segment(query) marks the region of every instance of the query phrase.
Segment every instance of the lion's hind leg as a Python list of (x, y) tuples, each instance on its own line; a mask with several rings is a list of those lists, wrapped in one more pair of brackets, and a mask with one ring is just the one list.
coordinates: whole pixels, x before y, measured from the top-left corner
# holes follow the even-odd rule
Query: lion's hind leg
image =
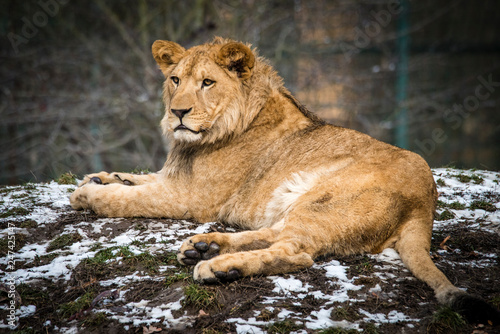
[(432, 221), (432, 217), (427, 219), (417, 219), (409, 220), (402, 228), (398, 239), (396, 242), (395, 247), (405, 264), (415, 276), (426, 283), (434, 290), (437, 300), (441, 303), (449, 306), (456, 311), (466, 317), (471, 322), (488, 323), (489, 320), (495, 324), (500, 324), (500, 312), (490, 305), (481, 299), (468, 294), (454, 286), (448, 279), (436, 266), (430, 257), (429, 249), (430, 251), (431, 230), (428, 221)]

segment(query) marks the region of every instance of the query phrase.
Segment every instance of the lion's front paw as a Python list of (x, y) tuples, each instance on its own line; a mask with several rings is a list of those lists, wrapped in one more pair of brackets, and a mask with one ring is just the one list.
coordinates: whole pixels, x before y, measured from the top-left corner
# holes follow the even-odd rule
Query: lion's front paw
[(207, 260), (219, 255), (220, 250), (220, 246), (215, 242), (210, 242), (210, 244), (204, 241), (197, 241), (193, 237), (184, 242), (180, 249), (177, 257), (179, 262), (186, 265), (194, 265), (202, 260)]
[(78, 188), (71, 194), (70, 199), (70, 204), (73, 209), (78, 210), (86, 209), (89, 207), (87, 194), (86, 189), (82, 188)]
[(101, 173), (96, 173), (85, 175), (84, 180), (79, 184), (79, 188), (84, 185), (93, 183), (98, 184), (102, 184), (106, 185), (107, 184), (116, 183), (126, 185), (135, 185), (132, 181), (127, 179), (128, 174), (122, 173), (117, 173), (99, 172)]
[[(197, 264), (194, 269), (193, 276), (193, 280), (207, 284), (224, 283), (235, 281), (241, 277), (241, 272), (237, 269), (231, 268), (217, 268), (217, 265), (212, 261), (202, 261)], [(217, 269), (222, 269), (218, 271)]]

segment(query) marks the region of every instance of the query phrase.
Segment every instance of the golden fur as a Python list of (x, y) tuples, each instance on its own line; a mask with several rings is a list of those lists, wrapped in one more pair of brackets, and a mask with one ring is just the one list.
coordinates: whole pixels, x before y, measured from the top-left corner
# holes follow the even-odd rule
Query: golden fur
[(388, 247), (395, 248), (414, 275), (428, 284), (442, 303), (451, 303), (463, 294), (436, 268), (429, 255), (433, 218), (437, 197), (436, 187), (429, 167), (420, 156), (376, 140), (356, 131), (326, 124), (303, 108), (283, 85), (282, 80), (267, 62), (247, 45), (217, 37), (213, 42), (186, 49), (174, 42), (156, 41), (152, 46), (153, 55), (165, 77), (163, 96), (166, 108), (161, 125), (171, 144), (170, 152), (163, 168), (157, 173), (143, 176), (120, 173), (102, 173), (88, 175), (70, 198), (74, 209), (87, 208), (107, 217), (168, 217), (176, 219), (191, 218), (201, 222), (218, 220), (250, 230), (242, 233), (211, 233), (192, 236), (182, 245), (178, 257), (180, 263), (195, 264), (193, 278), (202, 281), (230, 280), (240, 276), (279, 274), (311, 266), (316, 257), (325, 254), (377, 253)]

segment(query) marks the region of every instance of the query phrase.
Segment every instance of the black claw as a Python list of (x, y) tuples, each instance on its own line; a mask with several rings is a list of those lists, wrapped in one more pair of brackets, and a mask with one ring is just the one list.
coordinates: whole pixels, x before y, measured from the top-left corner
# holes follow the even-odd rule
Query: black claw
[(102, 184), (102, 180), (98, 177), (93, 177), (90, 179), (90, 183)]
[(222, 282), (231, 282), (236, 280), (240, 278), (240, 274), (238, 270), (234, 269), (230, 270), (228, 271), (230, 272), (217, 271), (213, 272), (217, 279), (218, 279)]
[(207, 243), (203, 242), (199, 242), (194, 244), (194, 247), (200, 251), (205, 252), (209, 249), (209, 245)]
[(187, 265), (195, 265), (199, 262), (197, 261), (199, 260), (190, 258), (185, 258), (181, 260), (183, 261), (182, 262)]
[(228, 274), (226, 272), (220, 271), (215, 271), (214, 274), (215, 275), (217, 279), (222, 280), (227, 280)]
[(207, 278), (203, 279), (203, 283), (206, 284), (214, 284), (218, 283), (218, 279), (215, 277), (209, 277), (211, 278)]
[(238, 270), (234, 269), (233, 269), (228, 272), (227, 277), (230, 280), (236, 280), (240, 278), (240, 274)]
[(201, 257), (200, 253), (196, 250), (188, 250), (184, 252), (184, 254), (187, 258), (194, 259), (200, 259)]

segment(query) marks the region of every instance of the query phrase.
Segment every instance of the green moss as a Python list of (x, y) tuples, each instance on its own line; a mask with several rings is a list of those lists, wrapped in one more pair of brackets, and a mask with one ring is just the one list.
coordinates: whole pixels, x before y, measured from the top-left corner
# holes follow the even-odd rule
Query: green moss
[(432, 319), (428, 329), (432, 329), (433, 332), (440, 333), (452, 333), (459, 332), (465, 328), (467, 324), (460, 314), (456, 313), (450, 307), (444, 306), (435, 312)]
[(147, 168), (143, 169), (139, 167), (137, 167), (131, 171), (131, 174), (139, 174), (141, 175), (153, 173)]
[(436, 204), (437, 208), (443, 208), (447, 206), (447, 203), (444, 202), (440, 200), (438, 200)]
[(159, 268), (158, 267), (164, 263), (160, 258), (153, 255), (148, 252), (144, 252), (139, 254), (125, 257), (124, 260), (129, 265), (137, 267), (139, 266), (143, 267), (147, 271), (153, 273), (157, 273)]
[(33, 261), (33, 265), (38, 266), (47, 264), (51, 262), (53, 262), (51, 261), (62, 254), (56, 253), (49, 253), (51, 254), (41, 255), (43, 256), (36, 255)]
[(47, 248), (47, 252), (49, 252), (53, 251), (57, 249), (61, 249), (68, 246), (72, 245), (74, 243), (82, 240), (82, 236), (80, 234), (76, 233), (71, 233), (73, 234), (64, 234), (51, 241), (48, 247)]
[(206, 287), (201, 286), (194, 283), (184, 287), (184, 293), (185, 297), (182, 303), (184, 307), (189, 306), (195, 307), (197, 309), (219, 309), (223, 306), (219, 303), (216, 292), (213, 291)]
[(13, 216), (23, 216), (28, 215), (31, 211), (25, 208), (21, 207), (15, 207), (13, 208), (12, 208), (0, 213), (0, 218), (7, 218)]
[(442, 187), (446, 186), (446, 184), (444, 180), (440, 178), (438, 179), (437, 179), (436, 183), (437, 185)]
[(205, 328), (201, 330), (201, 334), (223, 334), (223, 333), (214, 329), (209, 328)]
[(368, 323), (362, 326), (363, 330), (363, 334), (378, 334), (380, 333), (378, 329), (375, 324), (371, 323)]
[(81, 322), (82, 327), (91, 328), (95, 328), (95, 329), (99, 328), (105, 323), (109, 321), (108, 317), (107, 316), (104, 312), (95, 312), (88, 315), (90, 316), (86, 318)]
[(355, 267), (359, 272), (360, 273), (365, 273), (363, 274), (371, 273), (374, 271), (373, 266), (373, 260), (366, 256), (363, 256), (363, 258), (360, 264), (356, 265)]
[(140, 231), (146, 231), (147, 229), (147, 228), (144, 224), (140, 223), (138, 225), (137, 223), (134, 227), (135, 230)]
[(493, 204), (485, 201), (477, 200), (470, 204), (470, 209), (474, 210), (477, 209), (481, 209), (490, 212), (495, 212), (497, 209)]
[(63, 318), (68, 318), (77, 313), (90, 308), (91, 304), (93, 300), (97, 295), (94, 290), (89, 290), (77, 299), (75, 301), (71, 301), (67, 303), (60, 305), (59, 310)]
[(300, 329), (304, 327), (300, 325), (298, 325), (293, 321), (289, 319), (286, 320), (277, 322), (270, 324), (267, 328), (268, 333), (277, 334), (286, 334)]
[(27, 183), (22, 186), (22, 189), (27, 191), (36, 190), (36, 184), (34, 183)]
[(20, 250), (26, 243), (26, 236), (23, 234), (15, 234), (13, 235), (9, 235), (10, 239), (6, 237), (0, 239), (0, 256), (4, 256), (8, 254), (9, 254), (9, 250), (12, 254), (12, 252), (16, 252)]
[(441, 221), (448, 220), (454, 218), (455, 216), (452, 212), (446, 209), (442, 212), (442, 213), (437, 215), (436, 220)]
[(466, 206), (465, 205), (460, 203), (456, 201), (454, 202), (447, 205), (447, 206), (452, 209), (457, 210), (462, 210), (466, 208)]
[(353, 329), (349, 329), (334, 327), (330, 327), (332, 328), (326, 328), (319, 332), (319, 334), (355, 334), (359, 333), (357, 330)]
[(33, 287), (28, 284), (22, 283), (16, 286), (16, 290), (21, 297), (22, 303), (24, 305), (45, 305), (49, 302), (50, 298), (49, 293), (39, 288)]
[(25, 193), (20, 193), (22, 194), (16, 194), (11, 196), (12, 199), (19, 199), (29, 197), (29, 194)]
[(478, 184), (482, 184), (484, 181), (485, 180), (481, 177), (475, 174), (470, 175), (462, 174), (462, 173), (460, 174), (455, 176), (460, 182), (464, 183), (468, 183), (472, 181), (473, 183)]
[(77, 180), (76, 182), (77, 176), (70, 172), (66, 172), (68, 173), (65, 173), (60, 176), (55, 180), (58, 184), (63, 185), (77, 185)]
[[(98, 251), (93, 258), (89, 258), (84, 261), (86, 265), (100, 266), (105, 264), (109, 260), (115, 259), (121, 257), (124, 267), (119, 269), (129, 271), (129, 270), (138, 271), (136, 270), (146, 271), (149, 273), (158, 273), (160, 265), (165, 265), (170, 263), (171, 252), (167, 252), (163, 254), (154, 255), (148, 252), (143, 252), (139, 254), (133, 253), (128, 246), (114, 246)], [(101, 245), (96, 245), (91, 249), (95, 250), (98, 249)]]
[(90, 249), (90, 251), (96, 251), (102, 248), (102, 243), (98, 242), (95, 243), (95, 245), (94, 243)]
[(484, 180), (483, 178), (479, 176), (474, 174), (473, 176), (472, 174), (472, 177), (473, 183), (477, 184), (481, 184), (485, 181)]
[(131, 242), (130, 245), (138, 247), (143, 248), (146, 246), (146, 243), (139, 240), (135, 240)]
[(174, 252), (164, 252), (161, 256), (162, 259), (165, 265), (172, 265), (177, 267), (181, 269), (183, 269), (186, 267), (183, 265), (181, 265), (177, 259), (177, 254)]
[(323, 330), (322, 330), (318, 333), (321, 334), (356, 334), (360, 333), (356, 330), (354, 329), (334, 328), (328, 328)]
[(109, 248), (104, 249), (97, 252), (93, 258), (86, 259), (85, 261), (90, 264), (102, 264), (109, 260), (119, 257), (124, 257), (124, 258), (135, 255), (130, 251), (128, 246), (114, 246)]
[(350, 322), (353, 322), (360, 319), (360, 316), (358, 312), (353, 308), (349, 306), (343, 307), (338, 307), (333, 309), (331, 313), (331, 318), (336, 321), (339, 321), (346, 320)]
[(171, 275), (165, 277), (165, 286), (168, 287), (174, 283), (180, 281), (191, 281), (192, 276), (191, 275), (190, 273), (186, 272), (181, 272), (179, 273), (175, 273)]
[(24, 220), (26, 221), (21, 222), (20, 227), (23, 228), (36, 228), (38, 225), (39, 224), (35, 221), (31, 219)]
[(456, 201), (451, 203), (447, 203), (440, 200), (438, 200), (437, 203), (437, 207), (440, 208), (448, 208), (456, 210), (462, 210), (466, 208), (466, 206)]
[(471, 181), (472, 178), (469, 176), (464, 174), (460, 174), (455, 176), (459, 181), (463, 183), (467, 183)]

